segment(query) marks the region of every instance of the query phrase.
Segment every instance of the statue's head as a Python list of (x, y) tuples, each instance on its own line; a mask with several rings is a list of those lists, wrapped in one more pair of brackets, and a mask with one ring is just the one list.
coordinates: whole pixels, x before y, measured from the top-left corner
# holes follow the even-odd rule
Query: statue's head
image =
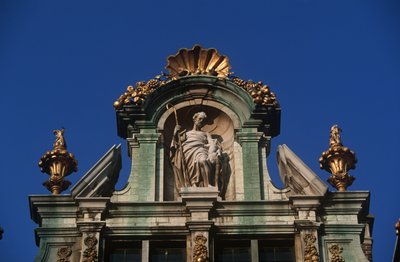
[(200, 128), (204, 126), (203, 120), (207, 118), (207, 115), (203, 112), (198, 112), (193, 115), (193, 121), (196, 126), (200, 127)]

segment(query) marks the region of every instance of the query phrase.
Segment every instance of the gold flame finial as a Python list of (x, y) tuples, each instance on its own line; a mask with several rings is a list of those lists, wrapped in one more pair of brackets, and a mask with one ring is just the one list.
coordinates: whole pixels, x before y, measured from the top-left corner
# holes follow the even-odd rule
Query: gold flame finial
[(332, 174), (327, 181), (339, 191), (342, 192), (346, 191), (346, 188), (352, 184), (355, 179), (355, 177), (349, 175), (348, 171), (356, 167), (357, 160), (354, 152), (348, 148), (343, 146), (340, 134), (342, 131), (337, 125), (331, 126), (329, 146), (328, 150), (323, 152), (319, 160), (320, 164), (320, 168), (325, 170)]
[(46, 173), (50, 175), (50, 179), (42, 184), (50, 191), (55, 195), (67, 189), (71, 183), (63, 178), (77, 171), (77, 161), (73, 155), (67, 151), (67, 147), (66, 142), (64, 136), (64, 128), (60, 130), (54, 130), (53, 132), (56, 137), (56, 139), (53, 145), (53, 150), (47, 152), (42, 156), (38, 165), (43, 173)]

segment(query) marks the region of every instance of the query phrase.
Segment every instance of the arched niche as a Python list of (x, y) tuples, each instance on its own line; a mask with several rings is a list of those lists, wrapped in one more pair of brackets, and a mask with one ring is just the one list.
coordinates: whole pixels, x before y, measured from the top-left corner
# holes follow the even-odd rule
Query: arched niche
[(176, 200), (178, 196), (170, 161), (170, 147), (172, 134), (176, 124), (173, 108), (167, 109), (167, 105), (172, 105), (177, 112), (179, 124), (186, 130), (192, 129), (193, 123), (192, 118), (195, 113), (203, 111), (207, 114), (207, 121), (202, 130), (210, 133), (213, 138), (218, 140), (222, 145), (225, 156), (229, 159), (228, 164), (229, 171), (223, 175), (223, 181), (219, 186), (222, 198), (228, 200), (233, 200), (236, 198), (235, 191), (235, 174), (244, 172), (240, 169), (240, 165), (235, 162), (241, 162), (240, 146), (235, 137), (235, 132), (241, 129), (246, 122), (250, 120), (254, 108), (254, 104), (250, 95), (244, 90), (231, 82), (222, 80), (216, 77), (200, 76), (192, 76), (178, 79), (160, 88), (150, 95), (144, 107), (144, 111), (149, 120), (156, 125), (157, 132), (161, 133), (162, 141), (161, 145), (162, 149), (159, 156), (164, 161), (160, 161), (159, 168), (163, 170), (159, 188), (163, 190), (162, 194), (165, 201), (172, 200)]
[(182, 107), (190, 105), (206, 105), (217, 108), (229, 115), (234, 122), (235, 128), (240, 128), (244, 123), (250, 119), (255, 107), (252, 98), (244, 89), (229, 81), (209, 76), (189, 76), (175, 80), (156, 90), (148, 97), (144, 106), (144, 112), (147, 118), (152, 122), (156, 124), (158, 128), (162, 128), (159, 123), (163, 121), (164, 113), (167, 111), (166, 106), (170, 104)]
[[(117, 117), (118, 135), (127, 139), (132, 159), (132, 168), (129, 183), (133, 200), (139, 199), (167, 201), (177, 199), (174, 191), (171, 186), (170, 171), (167, 166), (171, 132), (172, 134), (175, 123), (172, 109), (167, 109), (167, 105), (172, 105), (177, 111), (185, 129), (190, 129), (192, 124), (192, 117), (195, 111), (206, 111), (215, 122), (224, 122), (229, 129), (229, 139), (233, 140), (233, 151), (229, 165), (232, 171), (224, 196), (226, 200), (235, 200), (247, 199), (251, 200), (264, 199), (266, 182), (269, 178), (265, 166), (266, 150), (261, 148), (268, 148), (270, 138), (279, 134), (280, 118), (280, 108), (272, 105), (263, 107), (255, 105), (251, 96), (246, 90), (228, 79), (222, 79), (215, 77), (201, 75), (182, 77), (167, 83), (153, 91), (146, 99), (145, 103), (139, 106), (128, 104), (117, 110)], [(220, 135), (220, 129), (214, 129), (206, 125), (204, 129), (210, 128), (209, 132), (216, 136)], [(226, 145), (228, 140), (226, 134), (224, 138)]]
[[(213, 139), (216, 139), (221, 145), (225, 165), (223, 169), (224, 170), (219, 178), (214, 177), (210, 177), (211, 183), (219, 188), (220, 194), (223, 199), (231, 200), (235, 200), (235, 142), (235, 123), (238, 124), (238, 120), (229, 109), (224, 108), (226, 112), (217, 107), (208, 105), (191, 105), (187, 101), (182, 103), (175, 105), (179, 124), (183, 130), (191, 130), (193, 126), (193, 114), (200, 112), (205, 112), (207, 117), (202, 130), (209, 133)], [(178, 191), (175, 185), (175, 177), (172, 168), (170, 158), (171, 153), (170, 149), (173, 133), (176, 123), (175, 117), (172, 108), (163, 114), (158, 124), (158, 130), (162, 133), (163, 139), (164, 155), (162, 156), (164, 160), (164, 164), (163, 168), (164, 172), (163, 186), (164, 200), (176, 200), (178, 196)]]

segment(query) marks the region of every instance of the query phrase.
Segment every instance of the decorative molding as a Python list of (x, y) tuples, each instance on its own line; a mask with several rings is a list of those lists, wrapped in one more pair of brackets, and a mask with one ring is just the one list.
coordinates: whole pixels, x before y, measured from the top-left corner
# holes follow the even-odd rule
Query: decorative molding
[(72, 252), (71, 248), (69, 247), (62, 247), (58, 249), (57, 254), (59, 258), (57, 261), (58, 262), (69, 262), (69, 257), (71, 256)]
[(207, 262), (209, 261), (208, 254), (207, 245), (206, 247), (207, 238), (201, 234), (200, 234), (195, 237), (195, 245), (193, 251), (193, 262)]
[(329, 251), (331, 255), (331, 257), (330, 262), (345, 262), (344, 258), (340, 255), (343, 253), (343, 248), (341, 247), (337, 244), (334, 244), (329, 247)]
[(313, 234), (309, 233), (304, 236), (305, 247), (304, 252), (304, 262), (319, 262), (319, 254), (316, 245), (316, 238)]
[(89, 235), (84, 239), (84, 243), (87, 247), (85, 251), (83, 253), (83, 262), (98, 262), (98, 260), (97, 245), (98, 241), (95, 236), (91, 235)]

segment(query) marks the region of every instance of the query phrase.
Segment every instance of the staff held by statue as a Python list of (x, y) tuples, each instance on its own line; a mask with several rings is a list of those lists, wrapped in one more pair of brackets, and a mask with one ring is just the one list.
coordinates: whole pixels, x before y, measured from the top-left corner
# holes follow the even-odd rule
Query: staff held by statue
[[(183, 169), (181, 175), (183, 176), (179, 176), (180, 184), (186, 187), (191, 186), (189, 182), (187, 167), (184, 155), (184, 151), (183, 150), (181, 137), (179, 133), (177, 135), (177, 141), (180, 153), (182, 156), (181, 158), (180, 156), (181, 163), (180, 163)], [(176, 109), (172, 104), (168, 104), (166, 107), (168, 111), (171, 107), (173, 110), (175, 119), (176, 127), (180, 127), (179, 123)], [(174, 135), (175, 136), (177, 131), (180, 131), (175, 128), (173, 136)]]

